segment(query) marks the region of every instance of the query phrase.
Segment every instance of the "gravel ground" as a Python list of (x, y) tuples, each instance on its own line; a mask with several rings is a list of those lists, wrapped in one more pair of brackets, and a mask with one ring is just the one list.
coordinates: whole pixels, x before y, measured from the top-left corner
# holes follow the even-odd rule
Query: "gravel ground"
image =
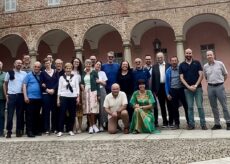
[(10, 142), (6, 143), (2, 142), (0, 144), (0, 163), (7, 164), (5, 163), (30, 164), (48, 164), (65, 163), (69, 164), (74, 163), (90, 164), (109, 163), (139, 163), (137, 164), (144, 163), (148, 164), (155, 163), (168, 163), (166, 164), (186, 163), (228, 157), (230, 154), (230, 139), (196, 139), (192, 140), (186, 139), (171, 139), (169, 140), (135, 140), (107, 141), (63, 141), (41, 142)]

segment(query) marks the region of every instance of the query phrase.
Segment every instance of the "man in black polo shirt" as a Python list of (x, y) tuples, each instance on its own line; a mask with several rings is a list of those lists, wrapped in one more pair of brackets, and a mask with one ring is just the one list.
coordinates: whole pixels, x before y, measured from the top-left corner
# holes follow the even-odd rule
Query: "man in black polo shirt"
[(186, 49), (185, 52), (185, 61), (179, 65), (179, 72), (181, 81), (184, 85), (185, 89), (184, 90), (186, 99), (188, 106), (188, 111), (189, 123), (188, 130), (191, 130), (195, 128), (194, 113), (193, 104), (194, 106), (194, 99), (195, 99), (197, 106), (199, 114), (200, 119), (200, 123), (202, 130), (207, 130), (205, 118), (205, 115), (203, 107), (203, 93), (202, 89), (201, 82), (203, 78), (203, 73), (201, 65), (199, 61), (193, 59), (192, 56), (192, 50), (190, 49)]

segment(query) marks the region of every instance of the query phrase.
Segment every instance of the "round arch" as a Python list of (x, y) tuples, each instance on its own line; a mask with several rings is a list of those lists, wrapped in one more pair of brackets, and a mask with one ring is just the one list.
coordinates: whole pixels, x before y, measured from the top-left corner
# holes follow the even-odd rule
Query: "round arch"
[(187, 20), (184, 24), (183, 29), (183, 36), (185, 37), (187, 32), (188, 32), (189, 29), (200, 23), (206, 22), (215, 23), (221, 26), (227, 31), (229, 37), (230, 35), (230, 28), (228, 23), (226, 19), (223, 17), (219, 15), (210, 13), (206, 13), (202, 14), (196, 15)]

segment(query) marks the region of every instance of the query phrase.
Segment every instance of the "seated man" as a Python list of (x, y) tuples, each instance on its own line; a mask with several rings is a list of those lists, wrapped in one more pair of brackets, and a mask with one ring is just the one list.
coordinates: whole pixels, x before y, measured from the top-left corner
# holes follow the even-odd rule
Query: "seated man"
[(129, 131), (128, 130), (129, 118), (128, 113), (126, 109), (128, 103), (126, 94), (124, 92), (120, 91), (120, 86), (116, 83), (112, 85), (111, 89), (111, 93), (110, 93), (105, 97), (104, 106), (105, 110), (108, 114), (108, 132), (111, 134), (115, 134), (117, 130), (118, 123), (118, 119), (122, 119), (124, 126), (124, 133), (127, 134), (128, 134)]

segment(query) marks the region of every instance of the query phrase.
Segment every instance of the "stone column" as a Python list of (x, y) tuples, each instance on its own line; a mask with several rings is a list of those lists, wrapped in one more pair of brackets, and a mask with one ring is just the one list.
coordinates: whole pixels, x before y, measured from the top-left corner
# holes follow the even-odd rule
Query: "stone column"
[(184, 61), (185, 60), (184, 51), (184, 44), (183, 46), (184, 43), (183, 36), (176, 36), (176, 40), (175, 40), (177, 48), (177, 55), (179, 62), (180, 63)]
[(82, 52), (82, 50), (83, 52), (82, 47), (75, 47), (75, 53), (77, 58), (79, 58), (83, 63), (83, 57)]
[(130, 41), (123, 41), (124, 53), (124, 60), (128, 61), (130, 65), (130, 67), (132, 67), (132, 63), (131, 50), (131, 46)]
[(37, 54), (38, 56), (37, 51), (33, 50), (29, 50), (29, 54), (31, 58), (31, 63), (30, 64), (31, 68), (33, 68), (33, 64), (37, 61)]

